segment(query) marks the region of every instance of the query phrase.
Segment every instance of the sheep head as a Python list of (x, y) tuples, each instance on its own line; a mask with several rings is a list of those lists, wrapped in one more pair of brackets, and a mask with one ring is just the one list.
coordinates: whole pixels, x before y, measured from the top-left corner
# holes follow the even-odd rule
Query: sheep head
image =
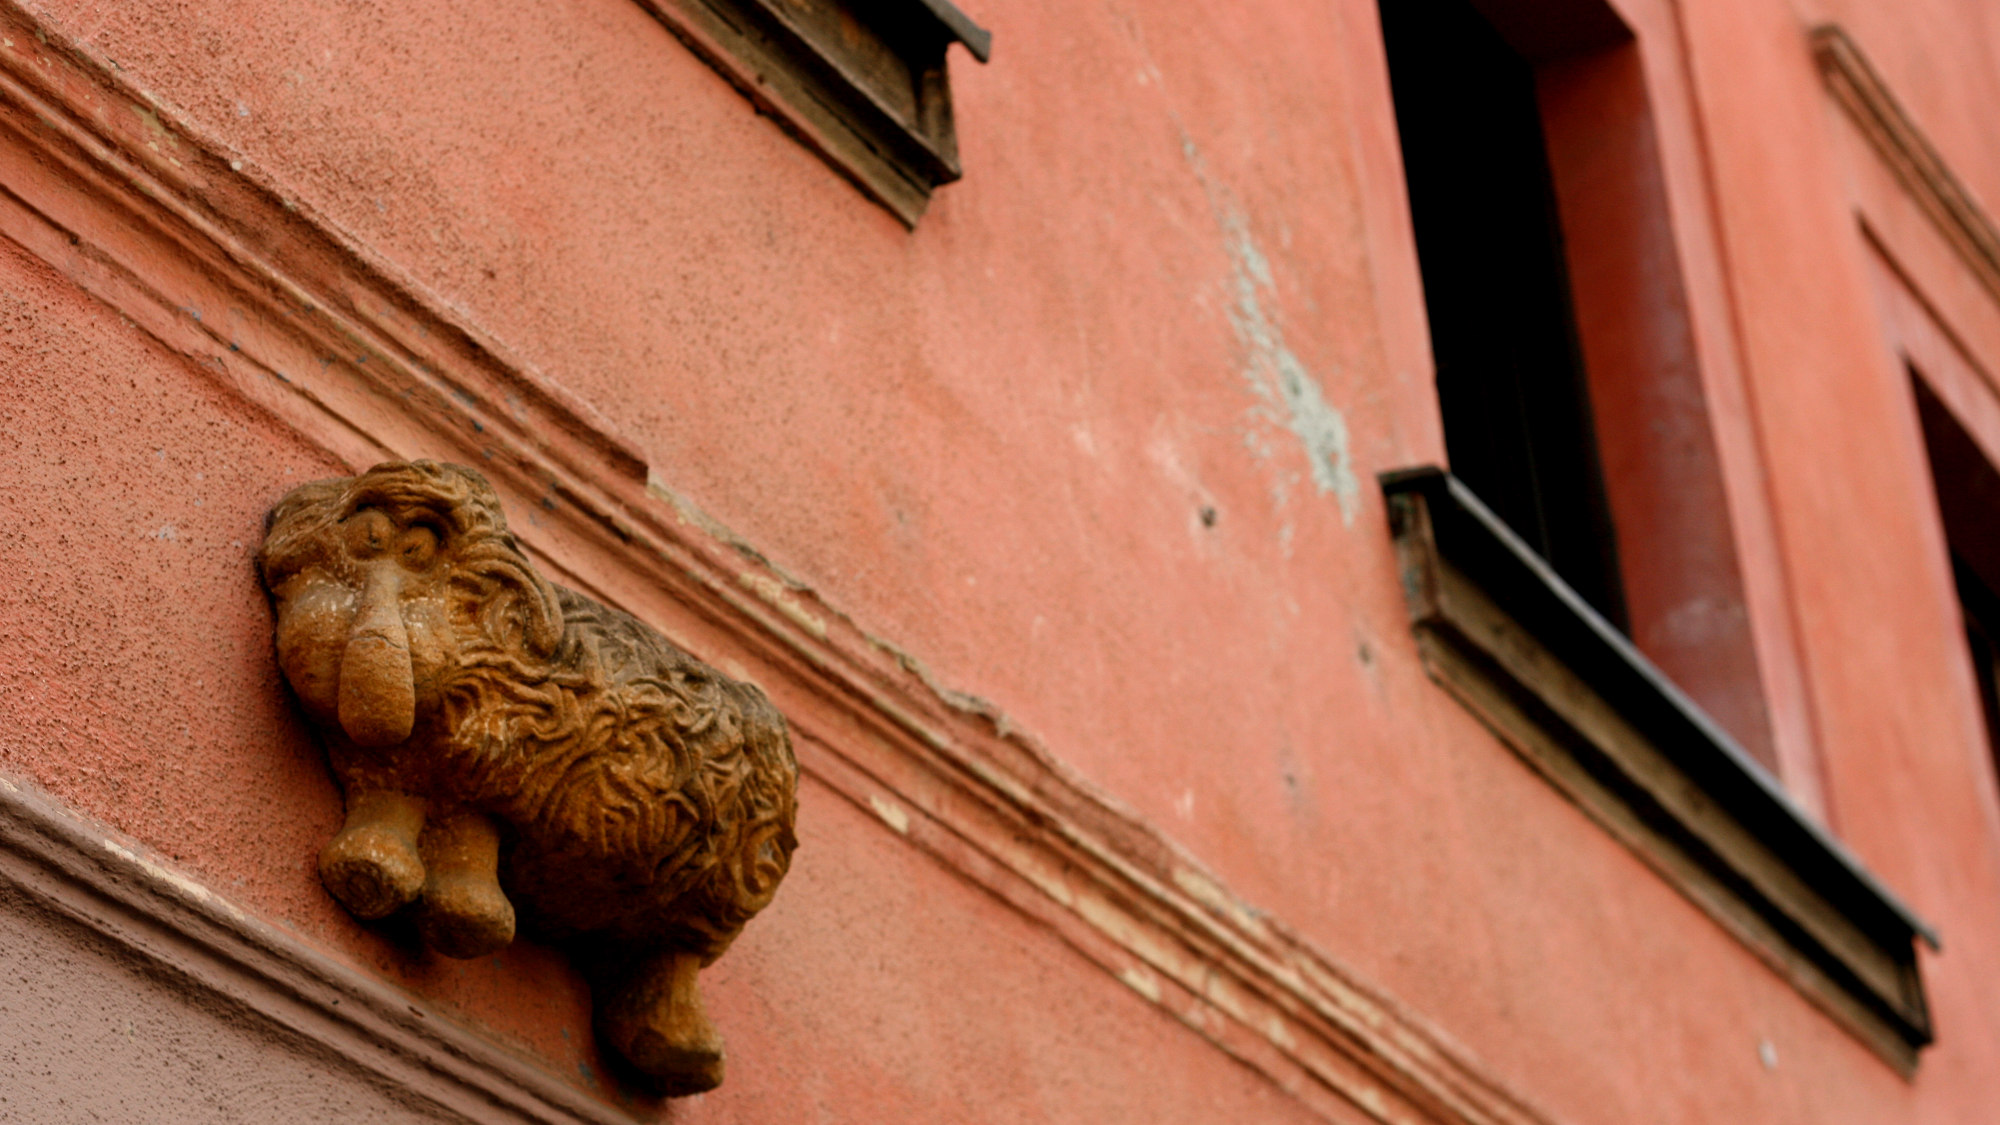
[(355, 478), (310, 483), (291, 492), (274, 510), (259, 566), (276, 609), (279, 664), (307, 713), (324, 728), (337, 729), (358, 747), (377, 748), (402, 744), (437, 707), (437, 683), (455, 652), (469, 637), (482, 636), (512, 651), (546, 657), (561, 639), (562, 615), (555, 589), (527, 566), (505, 523), (498, 499), (483, 477), (457, 466), (422, 461), (385, 464)]

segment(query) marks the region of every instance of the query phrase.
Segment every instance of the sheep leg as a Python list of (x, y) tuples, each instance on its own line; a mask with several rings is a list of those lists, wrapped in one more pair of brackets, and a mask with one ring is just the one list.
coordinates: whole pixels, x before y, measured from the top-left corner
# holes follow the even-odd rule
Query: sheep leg
[(351, 790), (347, 796), (345, 825), (323, 849), (318, 866), (323, 883), (334, 898), (360, 919), (383, 918), (416, 898), (425, 884), (425, 868), (419, 854), (419, 840), (426, 815), (422, 800), (391, 790)]
[(437, 953), (466, 960), (492, 953), (510, 944), (515, 934), (515, 910), (497, 882), (500, 834), (493, 820), (483, 813), (462, 809), (432, 820), (422, 836), (422, 852), (428, 873), (418, 927), (426, 945)]
[(598, 993), (600, 1031), (606, 1040), (637, 1069), (654, 1078), (667, 1096), (685, 1096), (712, 1090), (722, 1082), (724, 1060), (722, 1039), (706, 1015), (696, 980), (703, 961), (699, 955), (679, 952), (661, 952), (639, 958), (635, 969)]

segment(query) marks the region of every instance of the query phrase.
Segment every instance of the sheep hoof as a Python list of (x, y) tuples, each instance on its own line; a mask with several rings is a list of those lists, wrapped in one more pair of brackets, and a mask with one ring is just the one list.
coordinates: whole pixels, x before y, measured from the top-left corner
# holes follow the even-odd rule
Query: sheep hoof
[(435, 873), (423, 891), (424, 908), (418, 919), (418, 928), (426, 946), (441, 955), (461, 959), (473, 959), (504, 949), (514, 939), (516, 923), (514, 908), (494, 881), (472, 877), (438, 877)]
[(674, 1098), (703, 1093), (718, 1087), (723, 1080), (724, 1052), (721, 1037), (706, 1015), (695, 981), (701, 958), (687, 954), (664, 954), (652, 960), (631, 978), (600, 1021), (604, 1036), (619, 1053), (637, 1069), (651, 1078), (661, 1093)]
[(669, 1097), (683, 1097), (707, 1092), (718, 1087), (723, 1082), (724, 1066), (723, 1048), (719, 1038), (687, 1043), (672, 1042), (665, 1036), (649, 1028), (641, 1030), (636, 1039), (619, 1048), (629, 1061), (652, 1080), (660, 1093)]
[(341, 831), (322, 851), (319, 866), (322, 882), (332, 896), (357, 917), (370, 920), (385, 917), (417, 898), (425, 884), (425, 868), (408, 836), (392, 828), (375, 824), (364, 824)]

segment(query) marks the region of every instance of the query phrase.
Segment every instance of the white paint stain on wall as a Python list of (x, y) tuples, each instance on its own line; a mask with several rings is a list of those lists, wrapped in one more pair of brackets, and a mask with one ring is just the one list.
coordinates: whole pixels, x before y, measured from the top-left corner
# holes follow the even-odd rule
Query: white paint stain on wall
[[(1358, 511), (1361, 488), (1353, 469), (1348, 428), (1343, 414), (1328, 401), (1319, 382), (1286, 343), (1278, 322), (1265, 305), (1277, 290), (1269, 262), (1254, 239), (1246, 217), (1227, 188), (1212, 177), (1205, 160), (1169, 99), (1163, 108), (1179, 133), (1183, 154), (1222, 230), (1231, 266), (1229, 319), (1244, 356), (1243, 374), (1258, 402), (1250, 409), (1253, 425), (1243, 434), (1246, 447), (1260, 462), (1275, 463), (1277, 452), (1269, 430), (1289, 431), (1302, 446), (1316, 492), (1335, 498), (1344, 526), (1352, 527)], [(1153, 60), (1136, 23), (1129, 15), (1114, 11), (1141, 57), (1140, 84), (1166, 92), (1166, 81)], [(1289, 553), (1293, 527), (1288, 512), (1294, 475), (1278, 468), (1272, 494), (1282, 519), (1280, 541)]]
[[(1303, 449), (1316, 493), (1336, 500), (1344, 526), (1352, 526), (1358, 511), (1360, 483), (1353, 470), (1348, 429), (1343, 413), (1329, 403), (1318, 380), (1287, 345), (1280, 324), (1266, 304), (1277, 291), (1270, 263), (1252, 235), (1247, 218), (1228, 190), (1214, 181), (1199, 150), (1182, 130), (1182, 149), (1220, 226), (1231, 267), (1228, 317), (1244, 358), (1242, 373), (1258, 402), (1250, 410), (1253, 425), (1244, 435), (1245, 445), (1258, 460), (1274, 462), (1277, 452), (1270, 430), (1289, 431)], [(1281, 470), (1273, 487), (1274, 500), (1281, 513), (1289, 507), (1294, 476)], [(1293, 529), (1288, 515), (1279, 533), (1288, 550)]]
[(1253, 412), (1290, 430), (1303, 447), (1317, 493), (1333, 496), (1339, 506), (1344, 525), (1353, 525), (1361, 487), (1352, 468), (1345, 417), (1327, 401), (1318, 382), (1285, 343), (1281, 330), (1263, 303), (1275, 287), (1268, 261), (1256, 243), (1241, 212), (1225, 205), (1218, 208), (1232, 267), (1230, 321), (1245, 355), (1244, 375), (1260, 402)]

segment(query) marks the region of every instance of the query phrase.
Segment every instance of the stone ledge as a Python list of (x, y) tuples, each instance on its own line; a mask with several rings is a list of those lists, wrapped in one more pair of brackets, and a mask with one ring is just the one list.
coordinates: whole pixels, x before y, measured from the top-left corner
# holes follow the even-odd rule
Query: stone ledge
[(1776, 781), (1574, 592), (1460, 482), (1439, 468), (1418, 468), (1382, 476), (1412, 621), (1428, 671), (1530, 765), (1798, 989), (1907, 1077), (1933, 1036), (1913, 944), (1918, 937), (1936, 947), (1937, 936), (1788, 798)]

